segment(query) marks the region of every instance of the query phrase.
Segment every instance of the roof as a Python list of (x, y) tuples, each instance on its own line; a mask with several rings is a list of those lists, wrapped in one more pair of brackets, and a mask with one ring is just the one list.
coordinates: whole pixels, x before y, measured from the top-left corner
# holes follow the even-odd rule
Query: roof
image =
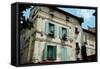
[(88, 27), (88, 31), (89, 30), (93, 32), (95, 32), (95, 27)]
[[(82, 17), (78, 17), (72, 14), (60, 9), (56, 7), (48, 6), (41, 6), (43, 7), (47, 7), (54, 10), (59, 12), (67, 16), (71, 16), (77, 19), (78, 19), (80, 24), (84, 21)], [(32, 7), (32, 9), (33, 9), (33, 8)]]
[[(79, 20), (80, 24), (84, 21), (82, 17), (78, 17), (67, 12), (56, 7), (61, 7), (59, 6), (63, 7), (67, 7), (65, 8), (69, 7), (67, 6), (56, 5), (50, 4), (52, 5), (48, 4), (44, 4), (32, 3), (22, 3), (24, 2), (20, 3), (22, 2), (16, 2), (19, 3), (21, 6), (20, 11), (22, 11), (25, 7), (30, 8), (28, 7), (34, 5), (35, 6), (39, 6), (48, 7), (57, 11), (66, 15), (72, 16), (73, 17)], [(73, 5), (73, 7), (74, 7), (74, 6)]]
[(48, 7), (50, 8), (57, 11), (66, 15), (72, 16), (73, 17), (79, 20), (80, 24), (81, 23), (84, 21), (82, 17), (78, 17), (72, 14), (60, 9), (56, 7)]
[(85, 29), (83, 29), (83, 31), (94, 35), (97, 34), (95, 32)]

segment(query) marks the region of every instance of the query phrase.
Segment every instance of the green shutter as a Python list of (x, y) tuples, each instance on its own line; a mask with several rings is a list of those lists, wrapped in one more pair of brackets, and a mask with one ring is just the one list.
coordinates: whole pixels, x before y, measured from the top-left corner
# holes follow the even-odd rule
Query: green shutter
[(49, 24), (47, 20), (45, 23), (45, 33), (48, 34), (49, 28)]
[(62, 47), (61, 50), (61, 59), (62, 61), (66, 61), (67, 59), (67, 48)]
[(56, 60), (57, 52), (56, 46), (54, 47), (53, 48), (53, 56), (54, 60)]
[(59, 38), (62, 38), (62, 29), (63, 28), (59, 27)]
[(67, 38), (69, 38), (69, 29), (67, 27)]
[(55, 33), (55, 37), (57, 37), (57, 32), (58, 28), (57, 30), (57, 25), (53, 26), (56, 27), (54, 29)]
[(47, 60), (47, 43), (43, 44), (45, 45), (44, 50), (44, 60)]

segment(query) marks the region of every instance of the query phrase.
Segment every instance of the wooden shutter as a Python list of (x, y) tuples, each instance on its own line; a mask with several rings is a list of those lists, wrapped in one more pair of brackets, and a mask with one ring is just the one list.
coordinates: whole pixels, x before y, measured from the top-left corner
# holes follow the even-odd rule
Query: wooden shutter
[(56, 46), (54, 46), (53, 49), (53, 59), (56, 60), (57, 52)]
[(57, 32), (58, 28), (57, 30), (57, 25), (54, 25), (55, 29), (54, 27), (55, 35), (56, 38), (57, 36)]
[(49, 28), (49, 24), (47, 20), (45, 23), (45, 33), (48, 34)]
[(44, 48), (43, 55), (44, 53), (43, 57), (44, 55), (44, 60), (47, 60), (47, 43), (44, 44)]
[(67, 38), (69, 38), (69, 29), (67, 27), (66, 31), (67, 29)]
[(59, 25), (59, 35), (58, 33), (60, 40), (62, 37), (62, 29)]
[(67, 59), (67, 48), (62, 47), (61, 50), (61, 57), (62, 61), (66, 61)]

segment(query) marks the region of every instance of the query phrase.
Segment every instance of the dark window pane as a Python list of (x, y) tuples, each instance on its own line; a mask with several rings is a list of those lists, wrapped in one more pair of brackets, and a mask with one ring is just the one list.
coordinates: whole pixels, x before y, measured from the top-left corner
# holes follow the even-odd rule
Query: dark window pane
[(47, 51), (48, 51), (47, 54), (47, 59), (50, 60), (55, 60), (56, 58), (56, 47), (54, 46), (48, 46)]
[(78, 34), (79, 32), (79, 30), (76, 26), (75, 28), (75, 33)]
[(66, 28), (62, 28), (62, 39), (66, 40), (67, 34), (67, 29)]
[(55, 28), (54, 24), (49, 23), (49, 31), (48, 35), (51, 37), (54, 37), (54, 32)]

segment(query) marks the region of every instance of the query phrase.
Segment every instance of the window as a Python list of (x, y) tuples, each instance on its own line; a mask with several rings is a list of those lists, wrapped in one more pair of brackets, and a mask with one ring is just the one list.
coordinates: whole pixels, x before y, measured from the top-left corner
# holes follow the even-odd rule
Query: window
[(47, 60), (56, 60), (56, 46), (50, 46), (50, 44), (47, 48)]
[(54, 36), (55, 30), (54, 32), (55, 29), (54, 24), (49, 23), (49, 29), (48, 36), (53, 37), (54, 37)]
[(80, 49), (79, 45), (80, 44), (76, 42), (76, 54), (79, 54)]
[(44, 59), (42, 60), (47, 60), (52, 61), (56, 60), (56, 46), (47, 45), (47, 43), (45, 43), (44, 53), (44, 57), (43, 55)]
[(54, 16), (53, 12), (54, 14), (54, 10), (52, 9), (50, 9), (49, 13), (51, 16), (52, 19)]
[(80, 60), (78, 56), (80, 52), (80, 49), (79, 44), (80, 43), (76, 42), (76, 50), (75, 48), (76, 52), (76, 57), (77, 61)]
[(79, 30), (76, 26), (75, 28), (75, 33), (78, 34), (79, 32)]
[(65, 40), (67, 39), (67, 29), (66, 28), (62, 28), (62, 39)]
[(68, 40), (69, 30), (68, 28), (60, 27), (59, 28), (59, 38), (62, 40)]
[(66, 21), (69, 21), (69, 17), (67, 15), (66, 17)]
[(48, 21), (46, 21), (45, 24), (45, 32), (46, 36), (48, 36), (52, 38), (56, 38), (57, 36), (57, 25), (54, 24)]
[(94, 47), (94, 44), (90, 44), (88, 45)]

